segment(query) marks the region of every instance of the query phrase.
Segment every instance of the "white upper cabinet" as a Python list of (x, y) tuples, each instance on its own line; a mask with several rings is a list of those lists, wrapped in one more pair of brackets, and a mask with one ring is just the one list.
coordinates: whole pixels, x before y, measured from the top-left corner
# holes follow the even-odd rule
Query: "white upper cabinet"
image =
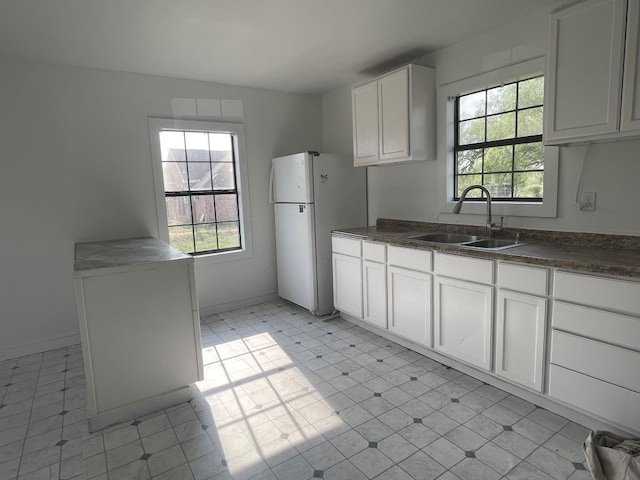
[(354, 166), (362, 166), (435, 159), (435, 88), (434, 69), (416, 65), (407, 65), (352, 89), (352, 106)]
[(636, 132), (640, 131), (640, 36), (639, 28), (640, 22), (640, 0), (629, 0), (628, 5), (624, 71), (623, 80), (622, 112), (621, 125), (622, 132)]
[[(638, 83), (637, 65), (638, 21), (638, 0), (629, 0), (629, 15), (627, 19), (627, 0), (589, 0), (550, 15), (549, 40), (545, 81), (545, 107), (544, 144), (562, 144), (581, 141), (610, 139), (640, 134), (640, 125), (634, 121), (640, 118), (640, 101), (637, 97)], [(627, 52), (625, 57), (625, 32), (627, 32)]]

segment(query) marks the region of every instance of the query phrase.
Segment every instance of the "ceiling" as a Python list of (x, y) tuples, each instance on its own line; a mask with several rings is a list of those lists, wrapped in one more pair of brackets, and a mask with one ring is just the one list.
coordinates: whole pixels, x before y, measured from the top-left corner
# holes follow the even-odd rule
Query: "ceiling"
[(0, 0), (0, 56), (72, 65), (208, 81), (291, 92), (321, 94), (354, 82), (366, 74), (375, 74), (535, 12), (558, 4), (562, 0)]

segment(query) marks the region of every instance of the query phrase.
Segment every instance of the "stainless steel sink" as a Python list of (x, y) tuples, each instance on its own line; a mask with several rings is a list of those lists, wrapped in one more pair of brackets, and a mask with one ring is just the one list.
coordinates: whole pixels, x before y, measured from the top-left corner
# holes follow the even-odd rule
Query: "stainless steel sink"
[(462, 243), (478, 241), (482, 239), (483, 237), (471, 235), (452, 233), (433, 233), (429, 234), (426, 234), (409, 237), (412, 240), (416, 240), (428, 242), (441, 243), (464, 244)]
[(465, 243), (464, 246), (476, 248), (488, 249), (497, 250), (519, 246), (523, 244), (518, 242), (514, 240), (496, 239), (485, 239), (481, 240), (475, 241)]
[(434, 243), (454, 244), (463, 247), (467, 247), (479, 249), (496, 250), (500, 250), (523, 245), (526, 243), (513, 240), (488, 238), (480, 236), (454, 233), (429, 233), (407, 237), (411, 240), (415, 240)]

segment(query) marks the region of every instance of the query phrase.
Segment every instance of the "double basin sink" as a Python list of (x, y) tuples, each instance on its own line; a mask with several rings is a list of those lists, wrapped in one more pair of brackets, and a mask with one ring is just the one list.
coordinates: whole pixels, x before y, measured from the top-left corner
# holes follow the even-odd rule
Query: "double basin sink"
[(414, 240), (435, 243), (441, 243), (450, 244), (473, 248), (493, 250), (500, 250), (523, 245), (523, 243), (516, 240), (500, 239), (496, 239), (464, 234), (452, 233), (431, 233), (427, 234), (418, 235), (407, 237), (411, 240)]

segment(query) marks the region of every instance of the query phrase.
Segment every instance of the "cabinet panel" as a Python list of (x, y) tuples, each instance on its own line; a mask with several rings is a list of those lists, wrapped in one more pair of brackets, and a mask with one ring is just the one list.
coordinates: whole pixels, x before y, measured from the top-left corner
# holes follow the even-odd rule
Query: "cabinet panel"
[(363, 249), (363, 259), (377, 262), (382, 263), (386, 262), (386, 246), (385, 244), (366, 241), (363, 241), (362, 247)]
[(580, 306), (555, 300), (553, 312), (553, 328), (562, 330), (616, 345), (640, 351), (640, 318), (613, 313), (589, 307)]
[(378, 160), (379, 138), (378, 119), (378, 88), (377, 81), (373, 81), (366, 84), (354, 88), (352, 92), (352, 106), (354, 154), (354, 163), (356, 166), (374, 163)]
[(541, 296), (547, 295), (548, 287), (548, 270), (544, 268), (517, 265), (506, 263), (499, 263), (498, 268), (498, 286), (508, 289)]
[(434, 318), (434, 348), (441, 352), (486, 370), (491, 370), (491, 348), (493, 301), (493, 287), (445, 278), (437, 277), (435, 281), (434, 304), (435, 309)]
[(333, 253), (333, 281), (334, 305), (337, 310), (344, 312), (362, 320), (362, 259)]
[(342, 237), (333, 235), (332, 238), (332, 252), (357, 257), (361, 257), (361, 240), (353, 238)]
[(545, 79), (545, 141), (550, 144), (554, 140), (569, 139), (615, 133), (619, 129), (623, 46), (624, 41), (626, 0), (590, 0), (551, 15), (549, 27), (549, 46), (547, 72)]
[(640, 393), (640, 353), (562, 332), (554, 330), (552, 338), (551, 360), (553, 364), (561, 366)]
[(386, 273), (387, 267), (383, 264), (365, 260), (363, 263), (363, 319), (381, 328), (387, 328), (387, 300)]
[(624, 64), (622, 108), (621, 131), (636, 131), (640, 130), (640, 25), (640, 0), (628, 0), (626, 40)]
[(638, 405), (640, 405), (640, 394), (555, 365), (551, 365), (549, 379), (549, 396), (607, 420), (613, 421), (624, 428), (640, 431), (640, 415), (638, 415)]
[(380, 160), (386, 160), (410, 156), (409, 133), (409, 71), (405, 68), (380, 78), (378, 82), (379, 114), (379, 126)]
[(493, 274), (494, 262), (490, 260), (486, 260), (466, 257), (459, 255), (444, 254), (439, 252), (435, 252), (435, 271), (437, 274), (481, 283), (493, 284)]
[(418, 271), (428, 272), (431, 271), (432, 257), (432, 252), (427, 250), (423, 250), (408, 248), (393, 246), (388, 246), (388, 261), (389, 265), (399, 266)]
[(388, 306), (389, 330), (394, 333), (426, 346), (431, 346), (431, 298), (432, 278), (430, 274), (389, 266), (388, 271)]
[(505, 291), (499, 291), (498, 296), (496, 331), (496, 374), (535, 390), (542, 391), (542, 387), (544, 363), (544, 343), (546, 332), (546, 299)]
[(640, 283), (636, 282), (563, 272), (556, 272), (555, 278), (554, 295), (557, 299), (631, 313), (637, 315), (640, 311)]

